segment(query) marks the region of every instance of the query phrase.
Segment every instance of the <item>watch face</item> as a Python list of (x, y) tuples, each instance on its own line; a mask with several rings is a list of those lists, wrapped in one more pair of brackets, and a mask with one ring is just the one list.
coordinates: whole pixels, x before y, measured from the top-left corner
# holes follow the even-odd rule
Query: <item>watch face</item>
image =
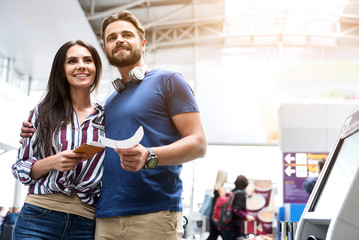
[(155, 168), (157, 165), (158, 159), (156, 158), (152, 158), (148, 161), (147, 166), (150, 170), (151, 169)]

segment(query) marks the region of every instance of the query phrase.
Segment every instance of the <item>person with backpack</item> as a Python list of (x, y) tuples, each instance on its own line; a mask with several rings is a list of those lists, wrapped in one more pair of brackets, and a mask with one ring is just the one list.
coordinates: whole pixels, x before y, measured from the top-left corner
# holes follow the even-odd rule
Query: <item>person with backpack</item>
[[(235, 181), (235, 188), (229, 193), (226, 194), (230, 196), (230, 219), (227, 219), (224, 226), (221, 229), (223, 240), (235, 240), (240, 237), (244, 237), (244, 221), (248, 221), (251, 222), (255, 221), (255, 218), (247, 213), (246, 206), (246, 194), (245, 190), (248, 185), (248, 179), (243, 175), (239, 175)], [(228, 207), (227, 210), (228, 212)]]
[[(225, 193), (224, 185), (227, 180), (227, 176), (228, 174), (227, 172), (222, 170), (218, 170), (213, 193), (212, 206), (213, 206), (211, 210), (210, 216), (212, 216), (214, 211), (216, 201), (219, 197), (224, 195)], [(221, 236), (221, 233), (216, 224), (212, 218), (210, 218), (209, 221), (209, 235), (207, 239), (208, 240), (217, 240), (218, 236)]]

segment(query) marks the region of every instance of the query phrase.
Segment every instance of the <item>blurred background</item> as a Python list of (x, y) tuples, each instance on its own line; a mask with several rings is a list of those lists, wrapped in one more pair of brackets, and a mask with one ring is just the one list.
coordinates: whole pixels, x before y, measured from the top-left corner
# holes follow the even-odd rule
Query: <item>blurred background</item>
[(0, 106), (2, 110), (0, 121), (0, 207), (21, 206), (27, 189), (15, 183), (10, 167), (15, 160), (19, 145), (21, 124), (35, 104), (39, 102), (46, 86), (54, 55), (61, 45), (70, 40), (82, 39), (94, 45), (100, 53), (104, 68), (100, 89), (93, 96), (94, 101), (104, 104), (107, 97), (114, 91), (110, 82), (118, 77), (118, 70), (110, 66), (102, 49), (101, 24), (104, 18), (121, 10), (126, 9), (134, 13), (146, 28), (146, 63), (152, 68), (164, 68), (180, 72), (194, 90), (200, 108), (208, 142), (208, 149), (206, 157), (184, 164), (182, 175), (184, 186), (183, 198), (185, 213), (192, 222), (202, 222), (191, 228), (191, 236), (203, 235), (206, 230), (202, 225), (203, 217), (198, 212), (205, 194), (212, 191), (218, 169), (228, 171), (228, 190), (238, 174), (243, 174), (250, 179), (266, 179), (272, 182), (271, 208), (276, 209), (299, 198), (303, 205), (308, 198), (302, 190), (286, 192), (288, 182), (284, 177), (295, 177), (294, 182), (310, 175), (309, 171), (299, 173), (298, 168), (285, 165), (299, 153), (306, 154), (306, 161), (318, 159), (311, 154), (329, 154), (346, 116), (357, 106), (359, 95), (359, 0), (270, 0), (49, 0), (0, 0)]

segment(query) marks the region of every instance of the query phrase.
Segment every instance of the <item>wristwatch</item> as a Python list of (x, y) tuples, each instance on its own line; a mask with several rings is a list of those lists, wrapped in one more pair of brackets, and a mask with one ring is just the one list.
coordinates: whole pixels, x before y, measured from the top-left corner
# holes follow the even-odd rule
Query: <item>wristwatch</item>
[(147, 149), (149, 153), (148, 157), (143, 168), (146, 169), (152, 169), (156, 167), (158, 163), (158, 159), (156, 154), (155, 153), (151, 148), (147, 148)]

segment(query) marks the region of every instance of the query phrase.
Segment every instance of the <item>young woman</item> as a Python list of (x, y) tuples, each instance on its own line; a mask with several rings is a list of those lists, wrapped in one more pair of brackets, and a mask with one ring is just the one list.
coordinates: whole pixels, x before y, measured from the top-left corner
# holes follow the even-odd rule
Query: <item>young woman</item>
[(217, 240), (218, 236), (222, 236), (221, 232), (218, 228), (217, 226), (211, 218), (213, 214), (215, 203), (218, 197), (224, 195), (226, 190), (224, 189), (224, 185), (227, 181), (227, 177), (228, 173), (227, 172), (222, 170), (218, 170), (216, 180), (214, 187), (213, 195), (214, 195), (212, 202), (212, 209), (210, 214), (209, 225), (210, 229), (209, 233), (210, 233), (207, 239), (208, 240)]
[(248, 185), (248, 179), (244, 175), (238, 175), (234, 183), (235, 183), (235, 187), (232, 191), (234, 199), (232, 205), (233, 212), (232, 219), (228, 226), (222, 230), (222, 236), (224, 240), (232, 240), (241, 239), (245, 237), (244, 233), (244, 221), (252, 222), (255, 221), (255, 218), (247, 213), (246, 204), (246, 194), (245, 190)]
[(45, 94), (42, 101), (34, 108), (30, 115), (29, 120), (35, 129), (33, 136), (25, 139), (19, 150), (17, 162), (12, 166), (13, 175), (18, 180), (29, 187), (27, 196), (14, 226), (13, 239), (94, 239), (95, 228), (94, 207), (100, 192), (100, 184), (102, 176), (104, 154), (100, 152), (89, 159), (83, 159), (84, 154), (72, 151), (84, 143), (91, 141), (98, 141), (100, 136), (104, 134), (104, 112), (101, 106), (92, 103), (90, 94), (99, 84), (102, 68), (101, 60), (95, 48), (87, 43), (78, 40), (68, 42), (61, 46), (54, 59)]

